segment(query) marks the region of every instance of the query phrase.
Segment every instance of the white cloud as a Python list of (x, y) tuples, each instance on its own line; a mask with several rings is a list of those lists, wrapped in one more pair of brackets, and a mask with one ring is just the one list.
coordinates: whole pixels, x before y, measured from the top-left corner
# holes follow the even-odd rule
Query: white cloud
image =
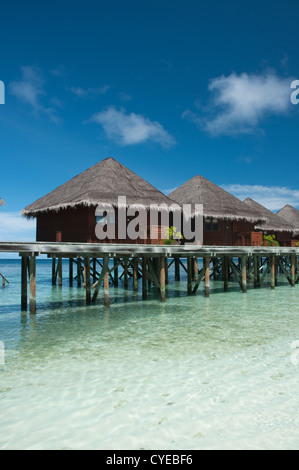
[(124, 109), (118, 110), (112, 106), (94, 115), (90, 120), (97, 123), (102, 126), (108, 138), (113, 140), (122, 145), (133, 145), (143, 143), (150, 141), (158, 143), (164, 147), (170, 147), (176, 144), (175, 140), (163, 127), (159, 122), (150, 120), (144, 116), (133, 113), (127, 114)]
[(48, 116), (48, 118), (54, 122), (58, 122), (59, 121), (55, 113), (55, 109), (47, 107), (42, 104), (42, 97), (47, 95), (44, 88), (44, 81), (38, 68), (30, 66), (21, 66), (22, 75), (22, 79), (18, 81), (10, 82), (10, 93), (15, 96), (19, 100), (26, 105), (30, 106), (35, 115), (38, 116), (42, 114)]
[(207, 109), (202, 108), (202, 114), (188, 110), (183, 113), (183, 118), (188, 119), (196, 124), (201, 128), (213, 135), (228, 135), (250, 133), (256, 130), (262, 120), (271, 115), (284, 115), (290, 110), (290, 85), (292, 80), (289, 78), (280, 78), (272, 72), (268, 72), (258, 75), (244, 73), (240, 75), (233, 73), (228, 76), (222, 76), (215, 78), (210, 81), (209, 88), (211, 95), (210, 103)]
[(78, 97), (81, 98), (88, 98), (86, 97), (94, 98), (99, 95), (102, 95), (106, 93), (111, 87), (110, 85), (103, 85), (102, 87), (94, 88), (90, 88), (84, 89), (80, 87), (72, 87), (71, 86), (70, 91)]
[(251, 185), (230, 184), (226, 185), (222, 185), (221, 187), (243, 201), (245, 199), (249, 197), (267, 208), (271, 210), (276, 212), (281, 209), (287, 204), (294, 206), (299, 208), (299, 190), (294, 190), (286, 187), (274, 186)]
[(36, 220), (30, 220), (26, 219), (18, 212), (4, 212), (0, 211), (0, 241), (34, 241), (36, 238)]

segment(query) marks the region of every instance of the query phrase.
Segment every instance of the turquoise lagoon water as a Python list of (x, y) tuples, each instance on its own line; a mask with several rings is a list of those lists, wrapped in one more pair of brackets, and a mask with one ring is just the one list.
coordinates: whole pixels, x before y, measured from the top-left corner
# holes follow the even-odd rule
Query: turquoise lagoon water
[(51, 264), (47, 261), (38, 261), (37, 288), (38, 312), (36, 316), (20, 314), (20, 263), (14, 260), (1, 260), (0, 270), (11, 283), (7, 288), (0, 287), (0, 340), (5, 349), (0, 366), (0, 449), (166, 449), (170, 450), (221, 449), (299, 449), (298, 361), (293, 342), (299, 340), (299, 285), (292, 289), (283, 278), (279, 278), (279, 286), (272, 292), (267, 281), (262, 289), (249, 288), (247, 294), (241, 293), (238, 285), (231, 283), (228, 292), (224, 294), (222, 282), (212, 281), (210, 298), (204, 298), (201, 288), (198, 296), (186, 296), (186, 279), (173, 283), (171, 271), (167, 302), (162, 304), (153, 289), (147, 302), (143, 302), (141, 296), (123, 288), (111, 289), (111, 308), (104, 308), (101, 295), (95, 305), (86, 308), (83, 289), (69, 288), (66, 278), (62, 289), (51, 286)]

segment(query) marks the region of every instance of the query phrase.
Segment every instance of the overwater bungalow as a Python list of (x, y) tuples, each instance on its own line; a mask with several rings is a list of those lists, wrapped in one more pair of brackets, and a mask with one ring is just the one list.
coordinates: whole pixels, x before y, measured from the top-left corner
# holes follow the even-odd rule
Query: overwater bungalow
[(0, 197), (0, 206), (3, 206), (5, 203)]
[(294, 246), (299, 240), (299, 210), (288, 204), (281, 209), (281, 210), (277, 212), (277, 215), (283, 219), (287, 222), (295, 226), (296, 228), (295, 232), (293, 234), (293, 238), (294, 238), (293, 242)]
[(195, 204), (203, 204), (203, 210), (204, 221), (203, 232), (203, 245), (228, 246), (257, 246), (261, 245), (263, 240), (262, 233), (255, 230), (255, 224), (266, 219), (258, 214), (247, 205), (231, 194), (202, 176), (197, 175), (169, 194), (169, 197), (180, 205), (186, 204), (190, 204), (195, 207)]
[[(45, 241), (93, 243), (99, 242), (110, 243), (124, 243), (161, 244), (164, 230), (169, 227), (161, 226), (161, 213), (158, 208), (162, 205), (169, 207), (174, 203), (168, 197), (113, 158), (107, 158), (72, 179), (24, 209), (21, 213), (28, 218), (37, 218), (37, 241)], [(120, 214), (123, 208), (130, 207), (137, 210), (146, 207), (147, 216), (142, 227), (137, 227), (137, 238), (132, 240), (132, 236), (128, 236), (126, 227), (137, 216), (133, 213), (127, 214)], [(152, 224), (149, 215), (150, 208), (157, 209), (158, 217), (156, 224)], [(109, 214), (109, 230), (103, 238), (104, 226), (107, 222), (107, 210)], [(122, 221), (122, 228), (118, 222), (123, 216)], [(96, 234), (96, 225), (100, 229)], [(103, 223), (103, 231), (101, 232), (101, 223)], [(100, 231), (102, 236), (98, 237)]]
[(255, 226), (256, 230), (263, 231), (263, 235), (274, 235), (276, 239), (280, 246), (284, 246), (288, 247), (292, 246), (292, 242), (293, 234), (296, 228), (294, 225), (288, 222), (262, 205), (250, 198), (243, 200), (252, 210), (268, 219), (267, 222), (261, 223)]

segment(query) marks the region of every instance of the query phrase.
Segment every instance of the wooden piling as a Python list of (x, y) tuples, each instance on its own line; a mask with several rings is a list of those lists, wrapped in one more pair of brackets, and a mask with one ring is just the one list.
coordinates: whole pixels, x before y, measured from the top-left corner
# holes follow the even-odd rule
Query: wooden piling
[(79, 289), (81, 286), (81, 258), (77, 258), (77, 285)]
[(86, 302), (88, 306), (91, 302), (91, 276), (90, 263), (90, 259), (89, 257), (85, 257), (84, 259), (85, 273), (85, 280), (86, 298)]
[(242, 256), (240, 261), (241, 275), (242, 292), (246, 293), (247, 291), (247, 276), (246, 261), (246, 256)]
[(296, 255), (291, 255), (291, 286), (294, 287), (296, 282)]
[(223, 277), (224, 287), (224, 291), (228, 291), (228, 287), (229, 273), (229, 265), (228, 260), (226, 256), (224, 256), (223, 259), (222, 264), (223, 262)]
[(73, 285), (73, 258), (70, 258), (69, 261), (69, 284), (71, 288)]
[(118, 267), (119, 263), (119, 260), (116, 258), (115, 257), (113, 262), (114, 264), (114, 286), (117, 287), (118, 287), (119, 275)]
[(28, 279), (27, 275), (28, 265), (28, 257), (26, 257), (22, 256), (21, 267), (21, 310), (23, 311), (27, 311), (28, 305), (28, 284), (27, 279)]
[(30, 285), (29, 292), (30, 290), (29, 305), (29, 310), (31, 314), (36, 314), (36, 257), (35, 255), (31, 255), (29, 259), (29, 279)]
[(271, 256), (271, 289), (275, 289), (276, 281), (276, 269), (275, 256)]
[(176, 257), (175, 260), (175, 281), (180, 281), (180, 262), (179, 258)]
[(161, 257), (160, 262), (160, 286), (161, 300), (164, 302), (166, 299), (166, 272), (165, 274), (166, 268), (165, 268), (167, 261), (168, 260), (164, 257)]
[(104, 302), (106, 307), (110, 307), (110, 303), (109, 286), (109, 258), (105, 258), (104, 263), (103, 269), (105, 270), (104, 279)]
[(134, 292), (138, 292), (138, 258), (134, 258), (133, 263), (133, 276)]
[(188, 295), (191, 295), (192, 293), (192, 257), (188, 256), (187, 259), (187, 289)]
[(57, 269), (58, 273), (58, 286), (61, 287), (62, 287), (62, 259), (60, 256), (58, 259)]
[(205, 297), (209, 297), (210, 293), (210, 257), (206, 257), (204, 258), (205, 274)]
[(143, 257), (142, 260), (142, 299), (145, 300), (147, 299), (147, 261), (146, 257)]

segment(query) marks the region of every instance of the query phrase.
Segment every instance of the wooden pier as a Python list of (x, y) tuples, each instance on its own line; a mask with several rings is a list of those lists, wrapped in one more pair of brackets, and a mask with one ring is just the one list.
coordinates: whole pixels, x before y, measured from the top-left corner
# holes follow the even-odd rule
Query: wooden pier
[(36, 259), (43, 254), (52, 259), (52, 284), (62, 287), (62, 259), (69, 259), (69, 283), (72, 287), (75, 280), (78, 287), (84, 287), (86, 294), (86, 304), (89, 305), (96, 302), (102, 290), (103, 303), (108, 308), (110, 304), (110, 285), (117, 287), (120, 279), (123, 279), (124, 287), (128, 289), (130, 277), (133, 281), (133, 289), (136, 293), (141, 285), (143, 301), (147, 299), (149, 286), (154, 286), (160, 294), (161, 301), (165, 303), (167, 296), (168, 270), (174, 263), (175, 273), (175, 281), (180, 281), (182, 269), (186, 273), (187, 281), (186, 291), (189, 296), (198, 294), (200, 285), (203, 284), (203, 293), (207, 298), (210, 294), (210, 278), (222, 279), (224, 291), (228, 291), (229, 281), (232, 278), (239, 283), (241, 292), (246, 293), (248, 285), (248, 278), (253, 278), (254, 288), (261, 287), (267, 276), (270, 276), (272, 290), (277, 284), (277, 272), (282, 273), (293, 288), (299, 281), (298, 263), (299, 248), (265, 247), (176, 246), (166, 245), (129, 245), (88, 243), (84, 244), (68, 243), (46, 243), (42, 242), (26, 243), (0, 242), (0, 253), (17, 253), (21, 258), (21, 310), (25, 311), (29, 310), (31, 314), (36, 314)]

